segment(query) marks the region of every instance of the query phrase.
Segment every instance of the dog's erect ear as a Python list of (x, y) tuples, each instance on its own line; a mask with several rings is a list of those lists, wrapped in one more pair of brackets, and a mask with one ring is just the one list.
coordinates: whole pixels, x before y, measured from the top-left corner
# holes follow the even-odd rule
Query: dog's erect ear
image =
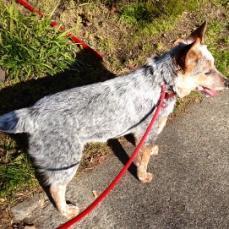
[(192, 42), (196, 40), (196, 39), (200, 39), (200, 42), (203, 43), (204, 41), (204, 36), (206, 29), (207, 24), (206, 21), (201, 25), (196, 29), (196, 30), (192, 32), (190, 36), (189, 36), (187, 40), (191, 40)]
[(193, 69), (196, 65), (200, 57), (200, 53), (197, 50), (198, 45), (200, 45), (200, 40), (198, 37), (193, 43), (186, 45), (179, 49), (175, 55), (175, 58), (176, 62), (181, 68), (185, 74), (192, 72)]
[(197, 64), (198, 60), (202, 57), (201, 56), (200, 52), (198, 52), (198, 46), (200, 45), (201, 41), (198, 37), (193, 44), (192, 42), (192, 45), (188, 52), (187, 53), (185, 59), (185, 67), (184, 72), (187, 73), (191, 73)]
[(193, 31), (189, 37), (185, 39), (180, 39), (182, 38), (177, 39), (174, 43), (176, 45), (180, 44), (178, 43), (190, 44), (194, 42), (198, 39), (199, 39), (201, 44), (202, 43), (204, 42), (204, 36), (206, 29), (207, 24), (206, 21), (201, 25), (197, 28), (197, 29)]

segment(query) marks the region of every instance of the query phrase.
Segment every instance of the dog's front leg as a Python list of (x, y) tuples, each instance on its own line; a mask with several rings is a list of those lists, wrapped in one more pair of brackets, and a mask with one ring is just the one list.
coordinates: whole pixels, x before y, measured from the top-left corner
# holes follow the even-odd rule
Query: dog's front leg
[(137, 168), (137, 175), (140, 181), (144, 183), (148, 183), (152, 181), (153, 177), (153, 174), (148, 172), (147, 171), (148, 164), (150, 159), (151, 155), (157, 155), (158, 153), (159, 147), (156, 145), (146, 145), (148, 146), (144, 146), (139, 154), (139, 155), (136, 162)]
[[(140, 181), (144, 182), (142, 183), (147, 183), (151, 182), (153, 178), (153, 174), (148, 172), (147, 171), (148, 164), (150, 159), (150, 156), (158, 154), (159, 148), (157, 145), (154, 145), (150, 144), (150, 142), (155, 141), (157, 137), (161, 132), (165, 126), (166, 125), (167, 117), (168, 116), (162, 116), (161, 118), (160, 116), (155, 126), (156, 128), (154, 132), (152, 132), (150, 136), (149, 136), (146, 144), (141, 150), (136, 160), (137, 171), (137, 175)], [(138, 139), (139, 139), (139, 137), (135, 137)], [(144, 129), (146, 128), (144, 125)], [(138, 136), (140, 135), (135, 135)]]

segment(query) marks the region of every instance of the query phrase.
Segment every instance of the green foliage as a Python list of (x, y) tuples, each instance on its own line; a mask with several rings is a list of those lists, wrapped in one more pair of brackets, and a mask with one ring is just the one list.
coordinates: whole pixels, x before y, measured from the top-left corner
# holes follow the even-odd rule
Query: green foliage
[(147, 3), (134, 3), (126, 5), (122, 8), (120, 19), (130, 24), (139, 25), (143, 26), (152, 21), (153, 17), (157, 17), (159, 12), (158, 11), (154, 4), (150, 2), (145, 2)]
[(217, 50), (212, 50), (214, 57), (216, 60), (217, 69), (221, 72), (227, 77), (229, 78), (228, 72), (229, 68), (228, 69), (229, 63), (229, 51), (227, 50), (222, 50), (221, 52), (217, 52)]
[(40, 77), (46, 75), (53, 75), (65, 69), (74, 62), (74, 54), (76, 50), (76, 45), (68, 43), (68, 38), (66, 38), (66, 33), (58, 32), (58, 28), (54, 29), (50, 27), (51, 18), (39, 18), (33, 15), (25, 16), (19, 12), (14, 4), (7, 5), (0, 0), (0, 9), (1, 7), (0, 16), (0, 67), (6, 70), (9, 79), (24, 80), (33, 77)]
[(187, 0), (189, 1), (181, 0), (162, 0), (160, 1), (148, 1), (140, 2), (136, 3), (136, 2), (126, 5), (123, 6), (120, 17), (124, 22), (135, 25), (143, 26), (147, 26), (152, 23), (155, 25), (154, 21), (158, 22), (162, 22), (167, 19), (169, 20), (176, 17), (180, 16), (185, 10), (190, 10), (188, 11), (194, 10), (207, 1), (203, 0), (199, 1), (200, 0)]
[(138, 3), (133, 3), (123, 6), (121, 11), (120, 18), (123, 22), (133, 27), (136, 31), (133, 39), (136, 44), (144, 37), (150, 37), (158, 35), (163, 32), (164, 33), (170, 30), (172, 30), (185, 11), (193, 11), (199, 8), (207, 2), (206, 0), (172, 0), (148, 1), (150, 0)]
[(229, 43), (229, 39), (227, 35), (227, 21), (217, 20), (210, 23), (209, 23), (207, 31), (207, 36), (206, 41), (209, 47), (209, 48), (213, 55), (216, 61), (216, 65), (219, 71), (220, 71), (226, 76), (228, 76), (228, 72), (229, 68), (228, 69), (229, 63), (229, 52), (228, 47)]
[(8, 158), (9, 161), (10, 159), (10, 163), (5, 163), (0, 164), (0, 198), (8, 198), (14, 196), (16, 190), (17, 191), (24, 190), (28, 188), (35, 187), (33, 186), (37, 185), (37, 181), (35, 178), (33, 170), (31, 165), (26, 155), (22, 154), (19, 154), (19, 155)]

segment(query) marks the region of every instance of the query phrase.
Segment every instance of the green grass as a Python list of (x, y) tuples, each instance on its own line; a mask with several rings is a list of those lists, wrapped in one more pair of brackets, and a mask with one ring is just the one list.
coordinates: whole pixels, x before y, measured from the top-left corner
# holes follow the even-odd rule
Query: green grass
[(33, 15), (25, 16), (18, 11), (15, 4), (6, 4), (1, 0), (0, 1), (0, 9), (1, 7), (0, 16), (0, 67), (7, 72), (8, 79), (17, 81), (30, 79), (31, 78), (37, 78), (46, 75), (54, 75), (57, 73), (62, 71), (70, 66), (75, 61), (74, 57), (75, 57), (76, 46), (68, 42), (68, 38), (66, 38), (66, 33), (58, 32), (58, 28), (54, 29), (50, 27), (51, 18), (47, 17), (41, 19)]
[(35, 178), (34, 174), (34, 170), (31, 165), (30, 161), (26, 155), (20, 151), (17, 147), (16, 142), (7, 136), (3, 137), (1, 134), (0, 143), (0, 195), (0, 199), (11, 201), (13, 201), (19, 192), (26, 190), (30, 190), (38, 184), (37, 180)]
[(11, 200), (12, 200), (17, 196), (17, 192), (23, 191), (26, 190), (30, 190), (38, 185), (38, 183), (34, 175), (34, 171), (29, 160), (25, 154), (20, 153), (20, 154), (7, 159), (11, 162), (4, 164), (0, 164), (0, 198)]
[[(181, 0), (173, 0), (151, 1), (148, 0), (143, 2), (135, 1), (129, 4), (125, 3), (124, 4), (120, 3), (121, 7), (120, 16), (120, 21), (125, 24), (129, 29), (133, 31), (133, 34), (126, 46), (130, 49), (139, 44), (143, 44), (144, 55), (152, 55), (153, 51), (154, 52), (160, 53), (166, 50), (161, 47), (170, 48), (166, 45), (160, 44), (156, 47), (152, 48), (152, 40), (157, 40), (157, 44), (160, 43), (160, 37), (161, 35), (169, 32), (174, 33), (175, 26), (185, 17), (185, 12), (193, 12), (198, 10), (206, 4), (208, 0), (187, 0), (189, 1)], [(145, 57), (142, 58), (140, 54), (134, 61), (136, 64), (140, 62), (142, 64), (145, 59)]]
[(192, 11), (197, 9), (201, 6), (206, 3), (206, 0), (190, 0), (186, 1), (184, 0), (163, 0), (161, 1), (146, 1), (143, 3), (132, 3), (124, 6), (121, 12), (120, 19), (130, 25), (139, 27), (139, 34), (136, 34), (136, 36), (151, 36), (156, 35), (162, 32), (165, 32), (172, 29), (176, 24), (177, 20), (181, 17), (184, 11)]
[(207, 32), (207, 36), (206, 41), (208, 45), (209, 49), (212, 53), (216, 61), (216, 65), (218, 70), (222, 72), (225, 76), (229, 77), (228, 73), (229, 67), (229, 43), (229, 39), (227, 35), (227, 29), (228, 23), (224, 20), (216, 20), (214, 21), (209, 23)]
[(129, 24), (141, 26), (145, 26), (148, 23), (154, 18), (152, 17), (157, 17), (158, 13), (159, 13), (154, 6), (154, 4), (148, 1), (149, 2), (143, 3), (135, 3), (129, 4), (125, 6), (122, 8), (120, 18), (125, 22)]

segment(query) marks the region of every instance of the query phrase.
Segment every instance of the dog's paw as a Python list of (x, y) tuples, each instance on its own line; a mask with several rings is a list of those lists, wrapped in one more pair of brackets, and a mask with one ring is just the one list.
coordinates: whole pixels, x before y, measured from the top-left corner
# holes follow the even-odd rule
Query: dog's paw
[(154, 145), (151, 150), (150, 154), (151, 156), (154, 155), (158, 155), (159, 149), (158, 145)]
[(143, 183), (150, 183), (152, 181), (153, 177), (154, 177), (152, 173), (147, 172), (145, 173), (140, 176), (139, 175), (139, 180)]
[(74, 217), (80, 213), (78, 212), (80, 212), (78, 207), (74, 205), (71, 204), (67, 204), (66, 208), (65, 210), (61, 212), (63, 216), (64, 216), (69, 219), (73, 218)]

